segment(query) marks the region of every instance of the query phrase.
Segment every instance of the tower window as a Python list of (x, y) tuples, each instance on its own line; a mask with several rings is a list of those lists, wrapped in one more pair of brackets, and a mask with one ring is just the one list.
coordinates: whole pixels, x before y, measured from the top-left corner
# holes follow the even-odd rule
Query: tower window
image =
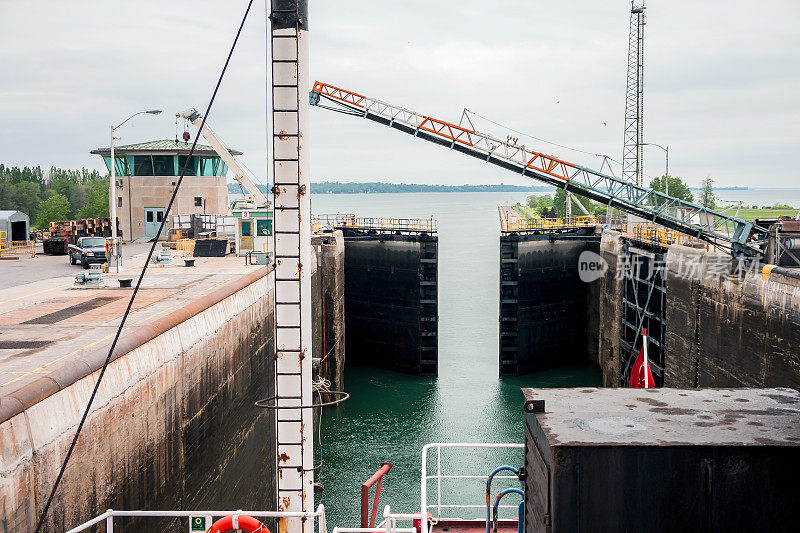
[(203, 204), (202, 197), (194, 197), (194, 205), (197, 207), (202, 207)]
[(122, 207), (123, 203), (123, 201), (122, 197), (118, 197), (117, 200), (117, 207)]

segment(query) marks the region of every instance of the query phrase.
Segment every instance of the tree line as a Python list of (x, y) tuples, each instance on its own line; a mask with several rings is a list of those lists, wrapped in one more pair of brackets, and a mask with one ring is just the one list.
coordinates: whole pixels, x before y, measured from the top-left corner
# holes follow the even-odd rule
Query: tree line
[[(527, 197), (526, 202), (527, 207), (533, 211), (536, 216), (543, 218), (558, 218), (566, 216), (566, 190), (558, 189), (553, 196), (548, 194), (540, 196), (532, 195)], [(684, 181), (678, 177), (672, 176), (660, 176), (650, 181), (650, 188), (657, 191), (666, 192), (666, 185), (669, 184), (669, 195), (690, 202), (694, 200), (691, 191)], [(577, 206), (578, 201), (591, 214), (595, 216), (606, 215), (608, 206), (573, 193), (572, 198), (573, 203), (572, 214), (579, 217), (585, 213)], [(701, 202), (704, 206), (714, 208), (713, 180), (708, 178), (704, 183)]]
[(34, 228), (47, 229), (52, 221), (109, 216), (109, 175), (102, 176), (98, 171), (84, 168), (77, 170), (52, 167), (46, 172), (40, 166), (32, 167), (10, 167), (0, 164), (0, 210), (18, 210), (28, 215)]

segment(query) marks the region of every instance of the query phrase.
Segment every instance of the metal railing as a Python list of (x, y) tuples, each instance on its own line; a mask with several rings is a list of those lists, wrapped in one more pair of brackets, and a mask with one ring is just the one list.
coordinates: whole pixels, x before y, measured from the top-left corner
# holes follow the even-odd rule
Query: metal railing
[(359, 217), (348, 215), (336, 216), (333, 226), (339, 228), (347, 228), (371, 230), (398, 231), (406, 231), (432, 233), (437, 232), (438, 228), (438, 221), (433, 218), (425, 219), (383, 218)]
[[(318, 533), (327, 533), (327, 528), (324, 505), (320, 504), (315, 512), (264, 511), (247, 511), (239, 510), (231, 511), (209, 510), (181, 511), (144, 511), (140, 510), (130, 511), (108, 510), (94, 518), (66, 532), (67, 533), (77, 533), (105, 521), (106, 533), (113, 533), (114, 517), (163, 518), (190, 518), (196, 516), (203, 516), (220, 517), (234, 515), (245, 515), (257, 518), (318, 518)], [(398, 531), (395, 533), (409, 533), (404, 531)]]
[(336, 213), (332, 214), (322, 213), (320, 214), (312, 214), (312, 223), (316, 223), (322, 226), (334, 226), (338, 217), (346, 217), (351, 218), (356, 216), (351, 213)]
[[(464, 516), (442, 516), (442, 509), (458, 510), (477, 509), (486, 509), (486, 503), (476, 504), (466, 503), (442, 503), (442, 481), (459, 479), (466, 480), (480, 480), (485, 483), (489, 476), (489, 472), (485, 475), (477, 475), (444, 473), (442, 467), (442, 449), (458, 448), (463, 449), (523, 449), (525, 444), (517, 443), (432, 443), (424, 446), (422, 452), (421, 481), (421, 512), (423, 516), (427, 516), (430, 509), (435, 509), (434, 521), (445, 519), (462, 519)], [(436, 469), (435, 474), (428, 474), (428, 453), (431, 449), (436, 451)], [(436, 483), (436, 503), (428, 503), (428, 483), (434, 479)], [(496, 475), (493, 479), (513, 479), (518, 480), (518, 476), (504, 476)], [(502, 505), (498, 508), (517, 509), (518, 505)]]
[[(383, 478), (389, 471), (392, 467), (392, 463), (385, 462), (381, 464), (380, 469), (373, 474), (368, 480), (361, 485), (361, 528), (371, 528), (375, 526), (375, 523), (380, 496)], [(371, 516), (369, 512), (369, 489), (377, 483), (376, 487)]]
[(34, 258), (36, 254), (36, 241), (9, 241), (0, 243), (0, 257), (5, 257), (26, 255)]
[(627, 222), (627, 216), (623, 214), (622, 216), (613, 215), (615, 216), (601, 215), (597, 215), (597, 223), (602, 226), (612, 229), (621, 229)]
[(195, 246), (196, 240), (187, 238), (183, 238), (176, 241), (176, 253), (182, 255), (189, 255), (193, 254)]
[(533, 218), (511, 217), (501, 217), (501, 231), (505, 232), (545, 230), (567, 229), (596, 226), (598, 223), (597, 219), (591, 216), (572, 216), (574, 217), (550, 218)]
[(383, 514), (384, 519), (381, 523), (374, 527), (359, 527), (357, 528), (335, 527), (331, 533), (418, 533), (419, 530), (415, 527), (405, 528), (396, 526), (398, 521), (421, 521), (423, 516), (421, 513), (404, 514), (400, 513), (391, 513), (390, 505), (386, 505)]
[(645, 243), (663, 246), (668, 246), (674, 244), (689, 244), (694, 239), (686, 234), (649, 222), (640, 222), (642, 223), (623, 224), (621, 227), (621, 233), (627, 238)]

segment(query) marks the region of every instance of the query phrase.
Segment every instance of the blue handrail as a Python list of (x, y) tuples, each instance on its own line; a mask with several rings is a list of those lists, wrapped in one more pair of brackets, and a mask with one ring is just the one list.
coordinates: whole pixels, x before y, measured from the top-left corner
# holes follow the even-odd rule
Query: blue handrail
[(517, 475), (519, 474), (519, 470), (513, 466), (504, 465), (495, 469), (488, 477), (486, 487), (486, 533), (490, 533), (491, 513), (491, 485), (494, 478), (497, 474), (503, 471), (510, 471)]
[(497, 495), (493, 509), (493, 533), (497, 533), (498, 529), (498, 510), (501, 499), (507, 494), (514, 493), (521, 495), (523, 500), (520, 504), (518, 515), (519, 519), (518, 526), (518, 533), (522, 533), (524, 526), (524, 501), (525, 494), (522, 489), (512, 488), (508, 488), (503, 490)]

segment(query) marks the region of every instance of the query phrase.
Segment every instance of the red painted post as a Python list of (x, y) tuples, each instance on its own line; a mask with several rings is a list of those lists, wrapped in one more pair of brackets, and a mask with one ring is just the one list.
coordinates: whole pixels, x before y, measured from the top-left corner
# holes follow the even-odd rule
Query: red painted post
[[(383, 477), (392, 467), (392, 463), (385, 462), (381, 464), (381, 468), (366, 481), (361, 486), (361, 528), (370, 528), (375, 527), (375, 523), (381, 488)], [(377, 483), (371, 516), (369, 510), (369, 490), (377, 481)]]

